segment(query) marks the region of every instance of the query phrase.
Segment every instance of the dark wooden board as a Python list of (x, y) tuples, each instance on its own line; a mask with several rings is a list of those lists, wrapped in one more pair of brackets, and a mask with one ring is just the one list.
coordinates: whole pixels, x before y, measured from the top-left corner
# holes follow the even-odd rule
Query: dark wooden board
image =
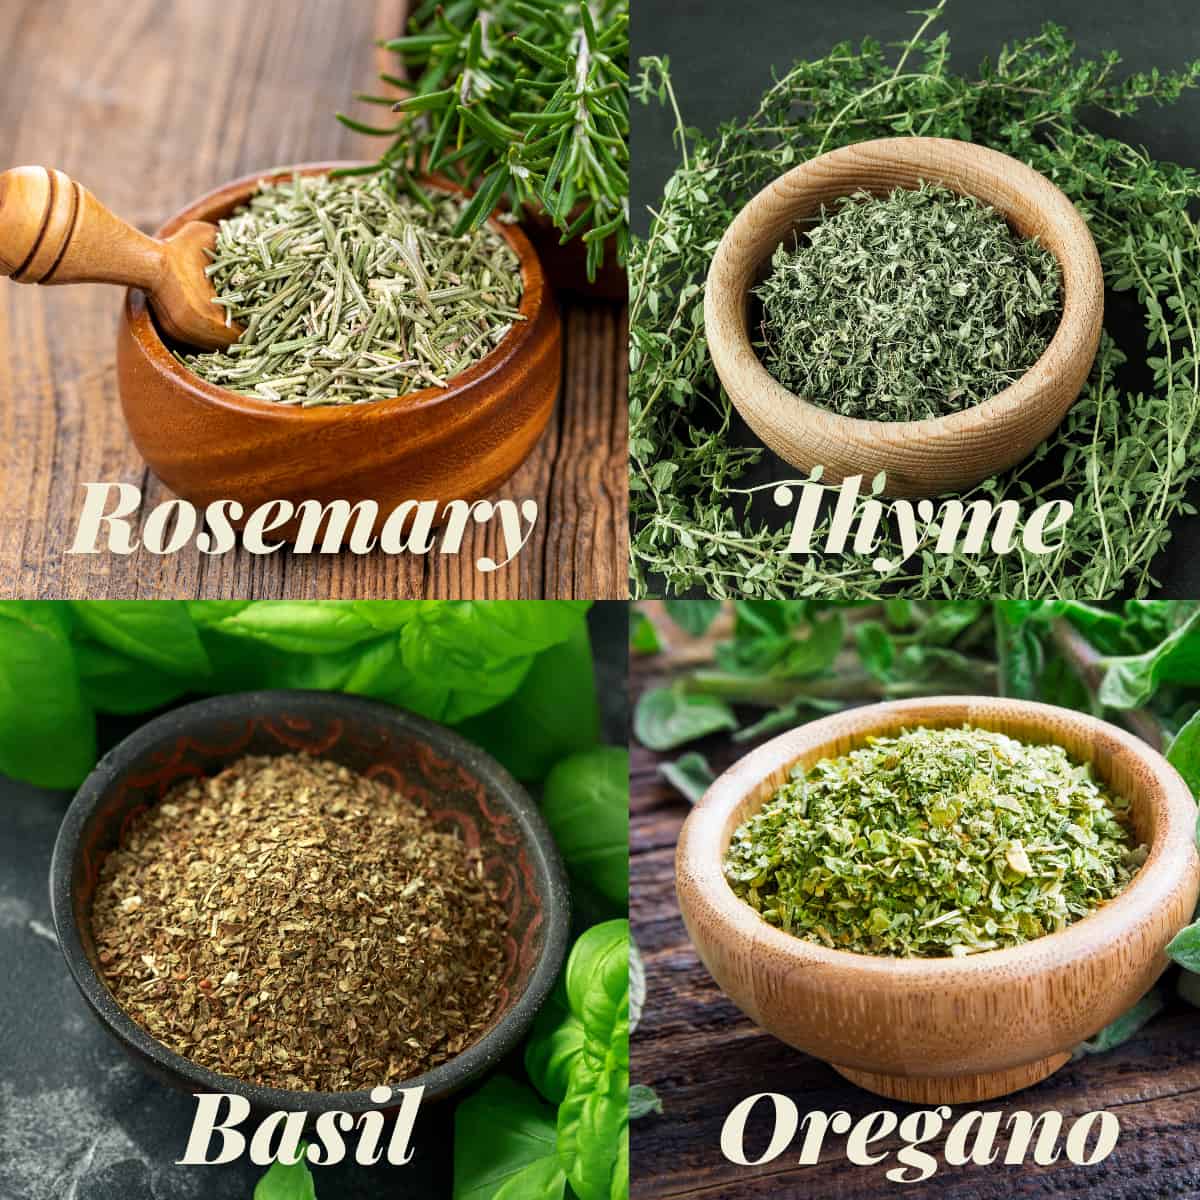
[[(631, 767), (631, 922), (647, 968), (647, 1002), (632, 1044), (632, 1081), (654, 1087), (665, 1112), (632, 1123), (632, 1194), (637, 1200), (682, 1196), (728, 1200), (774, 1197), (801, 1200), (876, 1200), (883, 1197), (970, 1200), (1086, 1197), (1090, 1200), (1155, 1200), (1200, 1196), (1200, 1012), (1177, 1000), (1122, 1048), (1072, 1062), (1038, 1086), (999, 1100), (955, 1108), (955, 1116), (972, 1109), (1000, 1113), (1059, 1111), (1068, 1129), (1072, 1117), (1095, 1110), (1113, 1111), (1122, 1126), (1117, 1148), (1101, 1164), (1083, 1168), (1063, 1159), (1049, 1167), (1005, 1165), (1002, 1160), (990, 1166), (942, 1167), (924, 1183), (903, 1185), (886, 1180), (901, 1140), (887, 1138), (871, 1149), (890, 1154), (877, 1166), (856, 1166), (845, 1159), (845, 1137), (829, 1136), (818, 1165), (797, 1167), (800, 1138), (774, 1162), (741, 1168), (724, 1159), (719, 1144), (723, 1121), (735, 1104), (756, 1092), (780, 1092), (794, 1099), (801, 1113), (847, 1111), (854, 1119), (887, 1108), (902, 1116), (918, 1109), (871, 1095), (843, 1081), (832, 1068), (762, 1032), (723, 996), (693, 951), (679, 914), (674, 893), (673, 851), (689, 805), (658, 773), (658, 765), (684, 751), (657, 754), (634, 744)], [(706, 652), (705, 647), (671, 626), (668, 652), (631, 662), (633, 698)], [(696, 744), (718, 774), (750, 748), (717, 735)], [(761, 1155), (769, 1136), (769, 1105), (764, 1104), (748, 1124), (747, 1153)], [(923, 1147), (939, 1158), (943, 1137)]]
[[(599, 302), (565, 305), (564, 387), (554, 418), (529, 459), (500, 494), (538, 500), (541, 515), (529, 543), (513, 564), (485, 576), (471, 564), (497, 549), (497, 534), (479, 526), (468, 533), (459, 556), (249, 555), (240, 550), (212, 559), (189, 547), (171, 556), (68, 555), (86, 482), (126, 482), (143, 490), (143, 515), (171, 494), (145, 469), (124, 427), (117, 400), (114, 351), (119, 289), (98, 287), (32, 288), (0, 282), (0, 597), (94, 598), (171, 597), (620, 598), (627, 594), (625, 385), (626, 341), (622, 307)], [(332, 117), (340, 108), (377, 121), (380, 109), (353, 103), (353, 92), (373, 89), (376, 70), (395, 66), (373, 48), (375, 39), (402, 31), (408, 0), (263, 0), (225, 5), (196, 0), (5, 0), (0, 6), (0, 169), (29, 162), (57, 166), (85, 185), (118, 214), (149, 232), (190, 199), (232, 178), (281, 163), (373, 156), (380, 144), (345, 130)]]

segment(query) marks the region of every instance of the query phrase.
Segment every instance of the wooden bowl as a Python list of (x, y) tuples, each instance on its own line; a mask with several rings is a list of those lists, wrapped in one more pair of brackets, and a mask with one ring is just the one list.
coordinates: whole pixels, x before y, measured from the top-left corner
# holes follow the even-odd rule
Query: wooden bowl
[[(519, 308), (525, 317), (485, 359), (451, 381), (449, 386), (361, 404), (302, 409), (244, 396), (204, 381), (182, 365), (165, 345), (141, 291), (128, 291), (118, 334), (118, 381), (123, 411), (136, 446), (152, 470), (171, 490), (200, 507), (220, 498), (240, 501), (246, 515), (269, 500), (376, 501), (381, 509), (376, 532), (393, 508), (406, 500), (474, 500), (487, 496), (511, 476), (533, 449), (551, 414), (561, 378), (561, 324), (557, 306), (531, 243), (515, 225), (492, 221), (492, 228), (503, 236), (520, 260), (525, 289)], [(157, 233), (167, 237), (191, 220), (219, 221), (250, 198), (260, 180), (278, 181), (299, 174), (322, 174), (344, 163), (320, 163), (289, 167), (238, 179), (199, 199), (170, 219)], [(290, 540), (296, 533), (295, 521), (277, 532)]]
[[(1044, 177), (1017, 160), (987, 148), (951, 139), (908, 137), (863, 142), (826, 153), (787, 172), (753, 197), (725, 232), (710, 266), (705, 295), (705, 329), (712, 361), (733, 404), (762, 441), (789, 464), (807, 472), (820, 464), (826, 482), (887, 471), (886, 495), (920, 498), (963, 489), (1022, 460), (1058, 427), (1086, 380), (1098, 347), (1103, 315), (1103, 277), (1099, 257), (1086, 223), (1067, 197)], [(770, 375), (751, 344), (749, 291), (764, 274), (777, 247), (836, 200), (862, 190), (884, 196), (898, 187), (913, 188), (923, 181), (944, 186), (992, 205), (1022, 236), (1035, 237), (1060, 261), (1063, 274), (1064, 306), (1060, 326), (1041, 357), (1026, 374), (988, 401), (943, 417), (909, 422), (883, 422), (848, 418), (795, 395)]]
[[(774, 739), (744, 757), (713, 784), (685, 823), (676, 852), (676, 886), (684, 921), (699, 956), (722, 989), (751, 1019), (778, 1038), (828, 1062), (850, 1081), (880, 1095), (926, 1105), (979, 1101), (1007, 1094), (1042, 1080), (1069, 1060), (1071, 1050), (1136, 1003), (1169, 964), (1163, 948), (1192, 917), (1200, 887), (1200, 865), (1194, 845), (1196, 806), (1185, 783), (1163, 757), (1132, 735), (1086, 714), (1038, 703), (978, 697), (935, 697), (870, 705), (812, 722)], [(944, 727), (965, 723), (1005, 733), (1028, 742), (1057, 742), (1078, 760), (1090, 761), (1098, 777), (1131, 802), (1135, 835), (1150, 847), (1149, 857), (1124, 893), (1064, 930), (1018, 946), (959, 958), (895, 958), (828, 949), (774, 928), (731, 890), (721, 868), (733, 831), (769, 799), (795, 766), (846, 753), (872, 734), (888, 735), (913, 726)]]
[(564, 870), (553, 837), (528, 793), (491, 757), (450, 729), (377, 701), (335, 693), (296, 690), (225, 695), (182, 706), (148, 722), (104, 756), (76, 794), (59, 831), (51, 866), (51, 897), (57, 937), (74, 980), (97, 1019), (142, 1068), (175, 1087), (193, 1092), (231, 1092), (245, 1097), (257, 1111), (362, 1112), (379, 1107), (368, 1091), (320, 1093), (266, 1087), (215, 1073), (175, 1053), (142, 1029), (114, 1000), (98, 969), (91, 927), (91, 906), (103, 861), (118, 842), (126, 822), (181, 781), (214, 774), (246, 754), (271, 755), (304, 752), (345, 765), (396, 787), (426, 808), (439, 828), (456, 831), (469, 846), (482, 846), (485, 872), (493, 879), (509, 915), (505, 972), (501, 982), (501, 1001), (488, 1029), (459, 1055), (395, 1087), (425, 1086), (425, 1102), (445, 1098), (492, 1069), (521, 1042), (560, 972), (569, 937), (570, 905)]

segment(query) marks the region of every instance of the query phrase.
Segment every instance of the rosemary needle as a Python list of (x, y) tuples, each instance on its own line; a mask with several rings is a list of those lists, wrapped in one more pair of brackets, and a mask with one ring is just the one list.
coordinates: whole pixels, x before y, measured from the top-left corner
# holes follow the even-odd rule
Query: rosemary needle
[(393, 190), (385, 180), (308, 176), (277, 184), (261, 184), (249, 204), (221, 223), (208, 272), (228, 321), (244, 325), (242, 338), (222, 352), (177, 354), (185, 365), (211, 383), (280, 404), (306, 406), (362, 403), (432, 387), (443, 387), (494, 349), (521, 317), (522, 280), (519, 260), (506, 241), (487, 225), (459, 237), (453, 231), (467, 202), (451, 195), (435, 196), (429, 208)]

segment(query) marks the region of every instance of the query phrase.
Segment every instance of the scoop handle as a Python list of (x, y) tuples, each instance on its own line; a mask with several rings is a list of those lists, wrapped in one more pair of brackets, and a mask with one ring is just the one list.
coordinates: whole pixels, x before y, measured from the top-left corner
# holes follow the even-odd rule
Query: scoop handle
[(59, 170), (37, 166), (23, 166), (0, 173), (0, 274), (20, 283), (60, 284), (99, 282), (138, 287), (153, 293), (164, 269), (166, 247), (115, 216), (86, 189)]

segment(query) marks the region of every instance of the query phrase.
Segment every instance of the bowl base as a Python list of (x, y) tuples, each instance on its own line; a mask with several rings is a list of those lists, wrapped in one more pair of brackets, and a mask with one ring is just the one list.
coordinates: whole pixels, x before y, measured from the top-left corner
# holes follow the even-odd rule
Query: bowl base
[(831, 1064), (834, 1070), (851, 1082), (871, 1092), (893, 1099), (930, 1106), (974, 1102), (989, 1100), (1021, 1090), (1045, 1079), (1070, 1060), (1070, 1053), (1061, 1053), (1005, 1070), (981, 1073), (939, 1077), (905, 1076), (874, 1073)]

